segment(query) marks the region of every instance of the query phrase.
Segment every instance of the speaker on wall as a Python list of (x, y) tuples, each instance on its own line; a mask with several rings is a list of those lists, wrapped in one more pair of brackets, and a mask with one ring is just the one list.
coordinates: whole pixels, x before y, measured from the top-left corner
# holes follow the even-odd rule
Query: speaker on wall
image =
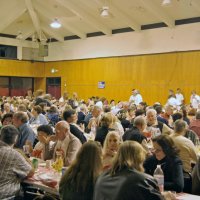
[(48, 45), (39, 44), (39, 55), (40, 57), (44, 57), (48, 56)]

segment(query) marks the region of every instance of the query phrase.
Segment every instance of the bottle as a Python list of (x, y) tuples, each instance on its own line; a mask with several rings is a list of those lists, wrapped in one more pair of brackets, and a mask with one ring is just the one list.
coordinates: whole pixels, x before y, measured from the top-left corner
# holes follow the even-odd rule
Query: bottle
[(163, 192), (164, 190), (164, 174), (161, 168), (161, 165), (157, 165), (157, 167), (154, 172), (154, 177), (157, 181), (159, 188), (160, 192)]

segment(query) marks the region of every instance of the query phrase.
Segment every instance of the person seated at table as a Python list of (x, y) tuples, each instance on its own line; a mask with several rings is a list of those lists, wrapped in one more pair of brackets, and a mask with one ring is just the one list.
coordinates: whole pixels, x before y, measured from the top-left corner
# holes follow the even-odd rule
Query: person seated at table
[(197, 161), (197, 156), (195, 147), (191, 140), (187, 139), (189, 138), (184, 137), (186, 130), (187, 125), (186, 122), (180, 119), (181, 120), (176, 120), (174, 124), (174, 132), (171, 136), (174, 142), (178, 149), (180, 149), (180, 153), (179, 154), (183, 164), (183, 168), (185, 172), (191, 172), (192, 170), (191, 162), (192, 163), (196, 163)]
[[(51, 149), (53, 144), (55, 143), (51, 141), (49, 143), (48, 139), (49, 140), (51, 135), (53, 135), (53, 128), (52, 130), (51, 126), (47, 125), (40, 125), (37, 129), (37, 137), (39, 141), (38, 142), (35, 146), (32, 153), (32, 156), (35, 157), (39, 158), (44, 160), (44, 154), (45, 148), (47, 148)], [(45, 147), (45, 144), (47, 144), (49, 145)]]
[(1, 120), (2, 126), (9, 125), (13, 124), (12, 123), (13, 113), (8, 113), (4, 114)]
[(114, 157), (117, 153), (120, 143), (120, 135), (115, 131), (109, 131), (107, 135), (104, 142), (103, 149), (103, 168), (106, 169), (110, 168), (112, 164)]
[(158, 200), (164, 199), (159, 191), (158, 186), (154, 178), (142, 172), (144, 171), (143, 167), (143, 162), (146, 156), (146, 153), (142, 146), (137, 142), (133, 141), (126, 141), (121, 144), (112, 166), (111, 169), (105, 172), (101, 175), (98, 178), (95, 185), (93, 200), (105, 199), (120, 200), (143, 200), (147, 199)]
[(173, 132), (172, 129), (170, 129), (167, 125), (163, 123), (158, 121), (157, 119), (157, 115), (156, 110), (152, 109), (148, 109), (146, 113), (147, 126), (153, 128), (153, 129), (157, 129), (158, 133), (157, 134), (156, 136), (157, 136), (159, 132), (159, 134), (168, 134), (168, 135), (172, 133)]
[[(70, 127), (68, 122), (64, 121), (61, 121), (57, 123), (55, 127), (55, 131), (56, 135), (50, 136), (50, 138), (46, 141), (48, 141), (45, 146), (44, 156), (44, 160), (51, 159), (53, 158), (54, 160), (56, 159), (56, 155), (57, 153), (61, 153), (63, 158), (64, 166), (69, 166), (75, 158), (76, 155), (78, 151), (82, 145), (78, 138), (73, 135), (70, 131)], [(52, 149), (48, 149), (50, 140), (51, 141), (55, 141), (55, 143)]]
[(19, 132), (15, 127), (11, 125), (6, 125), (8, 126), (4, 126), (1, 130), (0, 139), (0, 199), (14, 199), (18, 194), (20, 190), (20, 183), (24, 178), (33, 176), (34, 172), (34, 171), (30, 162), (17, 151), (13, 148), (14, 145), (20, 133)]
[(199, 159), (194, 168), (192, 172), (192, 194), (199, 195), (200, 195), (200, 186), (199, 188), (200, 184), (200, 159)]
[(170, 190), (178, 192), (182, 192), (184, 185), (183, 172), (183, 168), (182, 163), (179, 157), (178, 156), (178, 152), (179, 152), (170, 136), (166, 135), (160, 135), (160, 136), (153, 138), (154, 155), (153, 155), (146, 159), (144, 163), (145, 172), (151, 175), (153, 175), (154, 172), (157, 166), (157, 165), (161, 165), (164, 175), (164, 190)]
[(61, 180), (59, 186), (59, 190), (60, 196), (62, 200), (91, 200), (93, 199), (93, 195), (94, 185), (97, 178), (101, 172), (102, 168), (102, 164), (101, 155), (102, 157), (101, 145), (96, 142), (92, 141), (83, 144), (76, 156), (76, 158), (71, 165), (67, 170)]
[(20, 133), (19, 135), (16, 143), (15, 146), (17, 148), (23, 149), (24, 144), (25, 145), (30, 145), (28, 146), (33, 147), (33, 144), (35, 140), (35, 134), (33, 130), (32, 130), (30, 126), (27, 122), (28, 122), (28, 117), (26, 113), (24, 112), (19, 111), (19, 112), (14, 113), (13, 118), (13, 125), (18, 129)]
[(43, 125), (47, 125), (48, 123), (47, 119), (46, 118), (42, 113), (42, 108), (38, 105), (36, 106), (34, 106), (31, 111), (32, 117), (29, 121), (29, 124), (34, 125), (32, 124)]
[(134, 123), (133, 127), (125, 132), (122, 138), (124, 142), (125, 141), (130, 140), (136, 141), (141, 144), (146, 151), (148, 151), (148, 147), (147, 140), (146, 136), (143, 135), (143, 133), (146, 127), (146, 121), (144, 117), (142, 116), (138, 116), (134, 119)]

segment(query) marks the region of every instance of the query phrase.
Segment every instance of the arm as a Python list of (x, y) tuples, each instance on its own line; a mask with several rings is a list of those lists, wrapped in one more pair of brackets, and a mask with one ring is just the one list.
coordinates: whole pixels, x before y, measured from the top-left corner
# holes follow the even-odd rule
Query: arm
[(74, 140), (70, 141), (66, 154), (65, 159), (64, 158), (65, 162), (64, 165), (67, 166), (69, 166), (75, 158), (77, 153), (81, 146), (81, 144), (78, 139), (72, 139)]

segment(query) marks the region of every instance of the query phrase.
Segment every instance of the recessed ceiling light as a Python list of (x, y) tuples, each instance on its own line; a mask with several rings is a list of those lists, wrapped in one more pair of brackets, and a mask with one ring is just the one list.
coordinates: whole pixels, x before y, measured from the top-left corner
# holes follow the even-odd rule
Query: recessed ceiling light
[(101, 10), (101, 14), (100, 12), (101, 17), (108, 17), (109, 15), (109, 7), (107, 6), (103, 6)]
[(163, 0), (162, 5), (165, 6), (170, 5), (171, 4), (171, 0)]

